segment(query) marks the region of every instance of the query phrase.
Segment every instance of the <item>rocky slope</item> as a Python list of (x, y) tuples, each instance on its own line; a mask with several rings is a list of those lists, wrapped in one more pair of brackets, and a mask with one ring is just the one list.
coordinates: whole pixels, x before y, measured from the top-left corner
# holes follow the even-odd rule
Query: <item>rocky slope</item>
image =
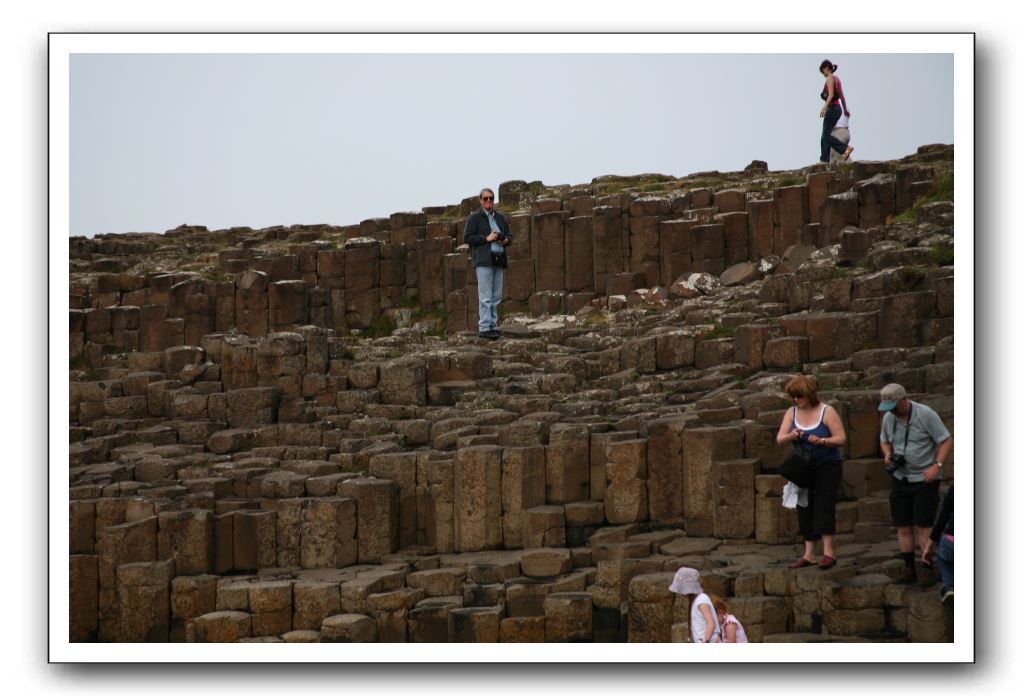
[[(951, 640), (951, 612), (938, 601), (930, 570), (922, 569), (923, 587), (902, 585), (878, 445), (877, 390), (894, 380), (937, 410), (953, 433), (953, 258), (952, 147), (935, 145), (896, 162), (861, 162), (774, 173), (755, 161), (744, 172), (601, 177), (582, 187), (506, 181), (498, 199), (514, 230), (500, 341), (476, 338), (474, 277), (458, 236), (475, 199), (343, 226), (315, 225), (210, 231), (200, 227), (70, 240), (69, 504), (71, 640), (136, 641), (687, 641), (686, 602), (666, 589), (678, 565), (700, 567), (706, 587), (726, 598), (754, 641)], [(780, 506), (783, 479), (773, 473), (785, 453), (773, 439), (788, 402), (781, 387), (796, 370), (813, 375), (849, 432), (838, 517), (840, 565), (830, 571), (785, 569), (797, 553), (794, 513)]]

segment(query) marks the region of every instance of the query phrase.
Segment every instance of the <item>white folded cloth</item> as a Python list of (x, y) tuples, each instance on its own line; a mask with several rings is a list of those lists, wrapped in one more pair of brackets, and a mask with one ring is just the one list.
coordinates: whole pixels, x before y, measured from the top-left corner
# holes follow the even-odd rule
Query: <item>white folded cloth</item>
[(787, 508), (792, 509), (798, 507), (807, 507), (808, 503), (808, 493), (807, 489), (801, 488), (789, 481), (785, 486), (782, 493), (782, 505)]

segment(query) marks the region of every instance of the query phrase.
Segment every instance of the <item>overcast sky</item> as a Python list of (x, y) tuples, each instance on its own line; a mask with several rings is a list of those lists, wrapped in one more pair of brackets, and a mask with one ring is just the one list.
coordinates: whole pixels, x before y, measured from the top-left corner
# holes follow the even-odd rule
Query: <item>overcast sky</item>
[(136, 231), (163, 231), (184, 223), (220, 227), (326, 223), (341, 225), (432, 205), (449, 204), (510, 179), (541, 180), (546, 184), (583, 184), (600, 175), (655, 172), (678, 176), (705, 170), (735, 171), (757, 158), (774, 170), (804, 167), (819, 160), (821, 59), (836, 61), (849, 104), (854, 159), (898, 159), (929, 143), (953, 143), (953, 57), (943, 54), (76, 54), (70, 59), (70, 234), (75, 235)]

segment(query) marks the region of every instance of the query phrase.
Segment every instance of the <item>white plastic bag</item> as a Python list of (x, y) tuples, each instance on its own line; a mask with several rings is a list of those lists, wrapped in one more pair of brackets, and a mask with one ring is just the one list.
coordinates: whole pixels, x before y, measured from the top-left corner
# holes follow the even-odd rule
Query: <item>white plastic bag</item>
[(782, 493), (782, 506), (791, 509), (798, 507), (807, 507), (808, 503), (808, 493), (807, 489), (801, 488), (789, 481), (785, 486)]

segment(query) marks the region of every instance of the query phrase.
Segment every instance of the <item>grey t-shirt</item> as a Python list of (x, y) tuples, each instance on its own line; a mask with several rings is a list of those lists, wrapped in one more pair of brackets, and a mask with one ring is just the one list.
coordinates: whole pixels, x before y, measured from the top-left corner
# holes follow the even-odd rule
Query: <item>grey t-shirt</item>
[(880, 438), (881, 442), (891, 444), (893, 453), (906, 455), (906, 465), (892, 474), (900, 479), (912, 482), (922, 481), (925, 470), (934, 463), (938, 445), (951, 436), (935, 411), (926, 405), (910, 400), (911, 410), (908, 426), (909, 430), (907, 443), (906, 436), (907, 423), (896, 417), (893, 411), (887, 412), (882, 419)]

